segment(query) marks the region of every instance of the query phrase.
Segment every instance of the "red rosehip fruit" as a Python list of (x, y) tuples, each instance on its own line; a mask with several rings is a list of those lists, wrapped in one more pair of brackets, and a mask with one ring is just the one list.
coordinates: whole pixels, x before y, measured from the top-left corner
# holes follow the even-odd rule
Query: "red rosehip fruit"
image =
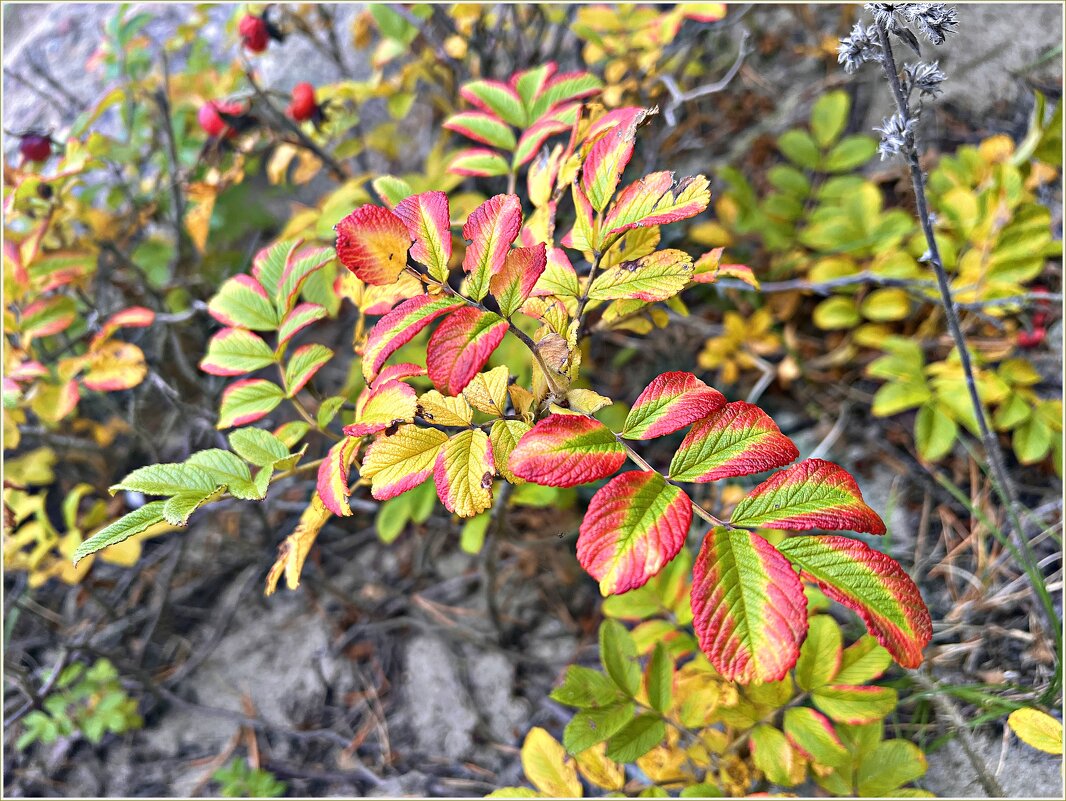
[(19, 146), (19, 150), (24, 159), (28, 161), (39, 162), (45, 161), (51, 156), (52, 150), (52, 146), (50, 138), (45, 135), (34, 133), (28, 133), (22, 137)]
[(246, 15), (239, 21), (238, 32), (242, 39), (243, 46), (248, 50), (254, 53), (260, 53), (266, 50), (269, 42), (269, 32), (266, 23), (263, 18), (252, 15)]
[(301, 82), (294, 87), (292, 93), (292, 99), (287, 109), (288, 115), (296, 121), (301, 122), (313, 118), (318, 108), (315, 98), (315, 90), (311, 83)]
[(1036, 326), (1030, 331), (1020, 331), (1017, 335), (1016, 341), (1019, 347), (1029, 349), (1039, 346), (1046, 339), (1046, 329), (1041, 326)]
[(201, 106), (198, 112), (198, 122), (202, 129), (211, 137), (233, 137), (237, 133), (225, 120), (219, 112), (232, 116), (240, 116), (245, 112), (241, 103), (233, 102), (210, 101)]

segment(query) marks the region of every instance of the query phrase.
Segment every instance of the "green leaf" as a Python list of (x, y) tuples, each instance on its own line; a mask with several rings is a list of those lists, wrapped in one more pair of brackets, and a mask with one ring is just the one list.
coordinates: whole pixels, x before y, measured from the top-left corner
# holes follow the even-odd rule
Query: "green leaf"
[(492, 514), (486, 512), (466, 521), (461, 531), (460, 546), (461, 550), (472, 555), (479, 554), (483, 546)]
[(390, 175), (382, 175), (372, 181), (372, 187), (381, 199), (390, 207), (394, 206), (411, 195), (416, 193), (408, 182), (400, 178)]
[(620, 731), (633, 720), (634, 712), (633, 704), (627, 701), (611, 706), (584, 710), (577, 713), (565, 727), (563, 735), (563, 743), (569, 753), (577, 754), (611, 737)]
[(892, 660), (888, 651), (876, 641), (872, 635), (867, 634), (844, 650), (839, 670), (833, 680), (842, 685), (861, 685), (879, 678), (890, 665)]
[(169, 463), (148, 466), (135, 470), (118, 483), (110, 487), (109, 491), (114, 494), (120, 490), (139, 492), (149, 495), (172, 495), (182, 492), (213, 492), (219, 485), (208, 471), (194, 465)]
[(205, 493), (201, 492), (180, 492), (169, 498), (164, 502), (163, 511), (163, 517), (170, 524), (176, 526), (184, 526), (188, 524), (188, 519), (193, 512), (218, 493), (214, 492)]
[(808, 133), (800, 130), (790, 130), (781, 135), (777, 141), (778, 148), (788, 159), (798, 166), (811, 170), (818, 169), (820, 154), (818, 146)]
[(379, 538), (383, 543), (388, 544), (396, 540), (405, 529), (410, 519), (409, 509), (410, 505), (410, 500), (406, 494), (385, 501), (381, 504), (375, 517), (375, 525)]
[(647, 668), (647, 694), (652, 707), (659, 712), (665, 713), (671, 708), (674, 676), (674, 666), (673, 659), (669, 657), (666, 650), (661, 642), (656, 644)]
[(320, 428), (326, 428), (335, 417), (347, 399), (345, 396), (332, 396), (323, 400), (320, 405), (316, 417), (316, 422)]
[(957, 438), (958, 424), (944, 412), (939, 404), (932, 402), (922, 405), (917, 414), (914, 427), (915, 441), (919, 453), (922, 458), (929, 461), (938, 461), (950, 452)]
[(78, 546), (73, 554), (73, 561), (75, 565), (83, 558), (111, 545), (116, 544), (144, 531), (154, 525), (163, 522), (164, 501), (153, 501), (124, 516), (97, 532)]
[(881, 417), (890, 416), (926, 404), (932, 396), (928, 386), (924, 383), (901, 380), (888, 383), (878, 389), (874, 396), (870, 412), (875, 416)]
[(261, 285), (248, 275), (239, 275), (226, 281), (208, 304), (209, 311), (214, 317), (227, 326), (263, 331), (271, 331), (276, 330), (280, 321), (274, 305)]
[(663, 720), (655, 715), (648, 713), (636, 717), (620, 731), (609, 739), (606, 754), (608, 758), (621, 763), (633, 762), (661, 743), (666, 738), (666, 729)]
[(811, 695), (816, 707), (835, 721), (853, 725), (871, 722), (886, 717), (896, 706), (899, 697), (894, 689), (886, 687), (833, 685), (820, 688)]
[(565, 705), (584, 709), (614, 705), (626, 698), (612, 680), (602, 672), (578, 665), (569, 665), (563, 683), (551, 692), (550, 697), (557, 702)]
[(209, 449), (192, 454), (185, 462), (206, 470), (219, 486), (224, 485), (234, 497), (246, 500), (261, 500), (263, 496), (253, 482), (248, 465), (233, 453), (220, 449)]
[(848, 762), (850, 756), (833, 727), (824, 717), (814, 710), (807, 707), (792, 707), (785, 710), (783, 725), (786, 736), (801, 749), (812, 757), (817, 764), (839, 767)]
[(292, 466), (287, 462), (295, 455), (290, 453), (288, 447), (275, 435), (262, 429), (254, 428), (243, 428), (231, 432), (228, 438), (230, 445), (239, 456), (254, 465), (262, 467), (278, 467), (278, 469), (288, 469)]
[(813, 309), (812, 318), (816, 326), (823, 330), (846, 330), (855, 326), (862, 320), (855, 303), (851, 298), (840, 296), (833, 296), (822, 301)]
[(839, 627), (833, 619), (826, 615), (817, 615), (810, 618), (808, 633), (800, 651), (800, 655), (795, 667), (795, 680), (802, 690), (810, 691), (827, 684), (833, 680), (842, 660), (842, 637)]
[(901, 739), (882, 741), (858, 766), (857, 785), (859, 794), (868, 797), (882, 797), (891, 796), (903, 785), (924, 776), (928, 766), (925, 756), (916, 745)]
[(679, 792), (679, 797), (684, 798), (713, 798), (724, 797), (723, 791), (716, 785), (704, 782), (685, 787)]
[(608, 676), (630, 697), (635, 696), (639, 688), (641, 676), (635, 645), (629, 632), (624, 626), (616, 621), (608, 620), (601, 624), (599, 631), (600, 658)]
[(217, 429), (223, 429), (253, 422), (268, 414), (283, 400), (284, 394), (281, 388), (275, 384), (264, 379), (249, 379), (236, 382), (227, 388), (222, 398)]
[(873, 138), (863, 135), (848, 136), (841, 141), (827, 154), (824, 164), (825, 171), (841, 173), (853, 170), (869, 161), (877, 151), (877, 144)]
[(756, 767), (765, 774), (767, 779), (774, 784), (789, 786), (793, 783), (790, 776), (794, 754), (793, 750), (784, 734), (774, 727), (766, 724), (758, 724), (751, 733), (751, 743), (752, 759)]
[(826, 148), (838, 139), (845, 127), (850, 106), (850, 98), (843, 89), (823, 94), (813, 105), (811, 115), (811, 133), (819, 146)]
[(811, 184), (807, 177), (799, 169), (786, 165), (776, 165), (767, 172), (767, 178), (772, 185), (779, 190), (800, 199), (806, 198), (810, 194)]
[(323, 345), (315, 343), (303, 346), (295, 351), (286, 366), (284, 374), (284, 381), (287, 397), (294, 397), (307, 383), (334, 355), (331, 349)]
[(1012, 437), (1012, 446), (1019, 461), (1023, 464), (1034, 464), (1042, 461), (1051, 449), (1053, 436), (1051, 429), (1040, 415), (1031, 415), (1029, 419), (1014, 430)]

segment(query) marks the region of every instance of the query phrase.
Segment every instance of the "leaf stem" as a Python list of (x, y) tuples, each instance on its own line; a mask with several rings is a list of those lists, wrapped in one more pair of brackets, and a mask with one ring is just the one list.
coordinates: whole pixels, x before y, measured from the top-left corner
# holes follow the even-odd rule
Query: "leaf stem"
[[(617, 433), (612, 432), (616, 440), (625, 450), (629, 458), (646, 472), (653, 472), (659, 474), (668, 483), (674, 486), (679, 486), (679, 483), (672, 480), (658, 471), (639, 455), (633, 447)], [(712, 514), (694, 501), (689, 496), (689, 501), (697, 515), (713, 526), (731, 529), (737, 528)]]

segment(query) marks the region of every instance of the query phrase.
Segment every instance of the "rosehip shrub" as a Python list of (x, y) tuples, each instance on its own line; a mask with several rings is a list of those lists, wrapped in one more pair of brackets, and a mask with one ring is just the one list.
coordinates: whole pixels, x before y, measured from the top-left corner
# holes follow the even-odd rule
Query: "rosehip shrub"
[(42, 162), (46, 160), (51, 156), (52, 150), (51, 139), (46, 135), (35, 133), (28, 133), (22, 137), (19, 146), (19, 152), (27, 161)]
[(296, 121), (302, 122), (313, 118), (318, 108), (315, 98), (315, 91), (313, 85), (307, 82), (301, 82), (296, 85), (292, 92), (292, 99), (287, 109), (288, 115)]
[(269, 42), (269, 32), (264, 18), (252, 15), (246, 15), (241, 20), (238, 26), (238, 32), (242, 39), (243, 46), (248, 50), (255, 53), (260, 53), (266, 50)]

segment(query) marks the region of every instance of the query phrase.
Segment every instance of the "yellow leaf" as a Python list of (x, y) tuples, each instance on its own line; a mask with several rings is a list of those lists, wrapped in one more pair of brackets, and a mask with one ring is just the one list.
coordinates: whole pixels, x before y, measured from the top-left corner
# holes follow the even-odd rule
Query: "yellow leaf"
[(188, 187), (187, 196), (195, 205), (186, 212), (184, 222), (187, 233), (199, 252), (203, 253), (206, 247), (213, 210), (220, 186), (203, 183), (193, 183)]
[(507, 366), (499, 366), (487, 372), (477, 374), (462, 392), (467, 401), (476, 409), (487, 414), (498, 417), (503, 416), (506, 410), (507, 389), (509, 374)]
[(434, 478), (439, 498), (449, 511), (463, 518), (473, 517), (491, 507), (494, 470), (491, 443), (487, 434), (479, 429), (470, 429), (454, 435), (444, 444), (438, 456), (434, 471)]
[(582, 789), (574, 762), (568, 758), (565, 749), (544, 728), (536, 727), (529, 731), (521, 749), (521, 760), (526, 777), (536, 788), (550, 797), (563, 798), (582, 798)]
[(473, 410), (464, 396), (447, 397), (435, 390), (430, 390), (418, 398), (418, 410), (419, 416), (430, 422), (446, 426), (466, 426), (472, 421)]
[(1024, 708), (1013, 711), (1008, 718), (1008, 725), (1022, 741), (1039, 750), (1052, 754), (1061, 755), (1063, 751), (1063, 724), (1046, 713), (1030, 708)]
[(602, 789), (610, 791), (621, 791), (625, 783), (624, 767), (606, 757), (607, 742), (603, 742), (580, 753), (575, 756), (578, 769), (583, 776), (591, 783)]
[(293, 533), (286, 538), (279, 547), (277, 560), (271, 568), (266, 579), (265, 595), (270, 595), (276, 590), (277, 584), (284, 571), (288, 589), (296, 589), (299, 585), (300, 576), (304, 562), (322, 527), (332, 514), (324, 505), (317, 492), (312, 497), (310, 503), (301, 516)]
[(135, 345), (119, 340), (110, 340), (92, 349), (89, 354), (88, 370), (82, 377), (82, 381), (86, 388), (96, 391), (105, 392), (125, 390), (136, 386), (143, 381), (148, 371), (143, 352)]
[(567, 394), (567, 399), (571, 410), (585, 414), (592, 414), (608, 406), (614, 404), (612, 400), (591, 390), (590, 389), (570, 389)]

